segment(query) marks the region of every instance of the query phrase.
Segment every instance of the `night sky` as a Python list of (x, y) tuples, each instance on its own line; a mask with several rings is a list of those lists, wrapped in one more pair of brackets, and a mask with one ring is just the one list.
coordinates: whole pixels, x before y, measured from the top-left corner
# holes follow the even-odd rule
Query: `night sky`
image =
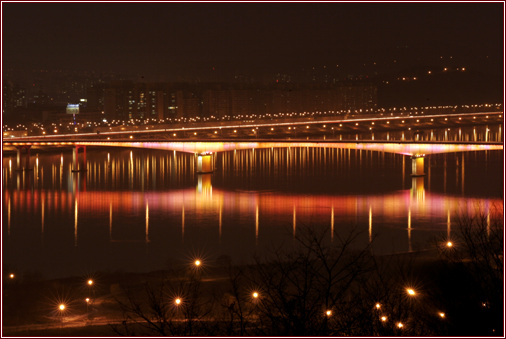
[(446, 59), (459, 66), (487, 73), (503, 73), (503, 3), (7, 3), (2, 4), (3, 47), (3, 67), (14, 69), (71, 69), (143, 74), (148, 78), (173, 79), (180, 77), (212, 77), (213, 72), (228, 77), (235, 74), (260, 75), (275, 72), (295, 72), (324, 66), (352, 74), (364, 74), (392, 72), (431, 65)]

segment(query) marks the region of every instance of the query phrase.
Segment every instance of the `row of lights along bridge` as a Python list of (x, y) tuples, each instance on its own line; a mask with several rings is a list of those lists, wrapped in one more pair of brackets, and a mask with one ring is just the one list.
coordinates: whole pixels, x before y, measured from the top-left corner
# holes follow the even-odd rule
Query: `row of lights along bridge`
[[(4, 137), (9, 136), (43, 135), (52, 134), (62, 134), (84, 132), (95, 132), (99, 128), (107, 128), (135, 126), (155, 126), (163, 124), (173, 125), (180, 124), (190, 124), (212, 122), (225, 122), (229, 121), (244, 122), (255, 122), (270, 121), (274, 120), (279, 122), (288, 121), (291, 119), (305, 119), (312, 120), (322, 117), (335, 117), (339, 119), (345, 119), (383, 117), (412, 116), (482, 112), (497, 112), (502, 110), (502, 104), (482, 104), (478, 105), (433, 106), (417, 107), (396, 107), (390, 108), (345, 110), (335, 111), (294, 112), (258, 115), (245, 115), (214, 117), (216, 116), (204, 117), (185, 117), (161, 119), (149, 118), (144, 119), (112, 120), (102, 119), (102, 121), (84, 121), (76, 122), (72, 121), (64, 122), (33, 123), (29, 125), (23, 124), (18, 124), (14, 126), (3, 125)], [(18, 131), (26, 134), (20, 135), (13, 133)]]

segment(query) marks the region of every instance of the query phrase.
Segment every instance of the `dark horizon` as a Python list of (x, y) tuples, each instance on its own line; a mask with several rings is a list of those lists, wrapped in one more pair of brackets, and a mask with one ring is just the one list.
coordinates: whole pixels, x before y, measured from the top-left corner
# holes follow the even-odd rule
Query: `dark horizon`
[(495, 3), (290, 3), (2, 3), (3, 29), (3, 69), (65, 69), (138, 75), (154, 80), (168, 81), (195, 79), (206, 81), (231, 79), (235, 76), (261, 78), (275, 73), (302, 74), (325, 68), (343, 76), (352, 75), (372, 76), (446, 64), (492, 75), (503, 74), (503, 3)]

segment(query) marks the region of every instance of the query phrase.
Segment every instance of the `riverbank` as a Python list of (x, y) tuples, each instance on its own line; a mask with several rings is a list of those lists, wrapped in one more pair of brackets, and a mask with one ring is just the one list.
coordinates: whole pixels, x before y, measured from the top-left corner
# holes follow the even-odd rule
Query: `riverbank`
[[(139, 304), (144, 304), (146, 286), (156, 286), (162, 281), (178, 290), (183, 282), (187, 283), (193, 279), (198, 279), (200, 296), (208, 297), (212, 296), (221, 303), (224, 299), (232, 297), (231, 289), (234, 277), (229, 272), (242, 272), (256, 268), (244, 266), (230, 268), (223, 263), (203, 263), (200, 272), (193, 271), (194, 268), (186, 269), (156, 271), (147, 273), (133, 273), (119, 272), (111, 273), (101, 272), (87, 277), (76, 277), (39, 281), (16, 279), (9, 280), (4, 284), (3, 317), (3, 336), (29, 337), (112, 336), (123, 334), (124, 326), (128, 320), (124, 313), (125, 309), (120, 306), (119, 301), (125, 302), (126, 293), (133, 299), (139, 300)], [(384, 266), (391, 262), (401, 266), (407, 266), (423, 275), (438, 263), (435, 251), (425, 251), (377, 257), (374, 259)], [(142, 328), (142, 324), (129, 323), (129, 333), (135, 333)], [(219, 318), (216, 306), (212, 315), (208, 315), (206, 321)], [(176, 321), (184, 322), (185, 316), (181, 315)], [(89, 279), (93, 279), (92, 287), (86, 285)], [(61, 304), (65, 305), (65, 311), (58, 310)], [(171, 294), (167, 299), (175, 298), (176, 294)], [(139, 323), (144, 321), (139, 318)]]

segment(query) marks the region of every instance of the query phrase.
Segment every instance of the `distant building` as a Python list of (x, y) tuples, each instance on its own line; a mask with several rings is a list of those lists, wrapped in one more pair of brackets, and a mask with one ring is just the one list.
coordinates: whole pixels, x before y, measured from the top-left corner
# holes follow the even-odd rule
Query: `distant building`
[(184, 117), (219, 118), (230, 116), (238, 116), (249, 117), (257, 115), (293, 112), (333, 111), (353, 109), (366, 109), (375, 108), (377, 104), (377, 91), (374, 85), (361, 82), (348, 82), (338, 85), (327, 85), (323, 87), (318, 87), (314, 85), (305, 86), (301, 85), (297, 86), (281, 84), (274, 87), (234, 84), (200, 84), (196, 85), (184, 84), (151, 84), (124, 81), (111, 84), (104, 88), (103, 106), (106, 119), (117, 119), (121, 120), (155, 118), (160, 119), (175, 119)]

